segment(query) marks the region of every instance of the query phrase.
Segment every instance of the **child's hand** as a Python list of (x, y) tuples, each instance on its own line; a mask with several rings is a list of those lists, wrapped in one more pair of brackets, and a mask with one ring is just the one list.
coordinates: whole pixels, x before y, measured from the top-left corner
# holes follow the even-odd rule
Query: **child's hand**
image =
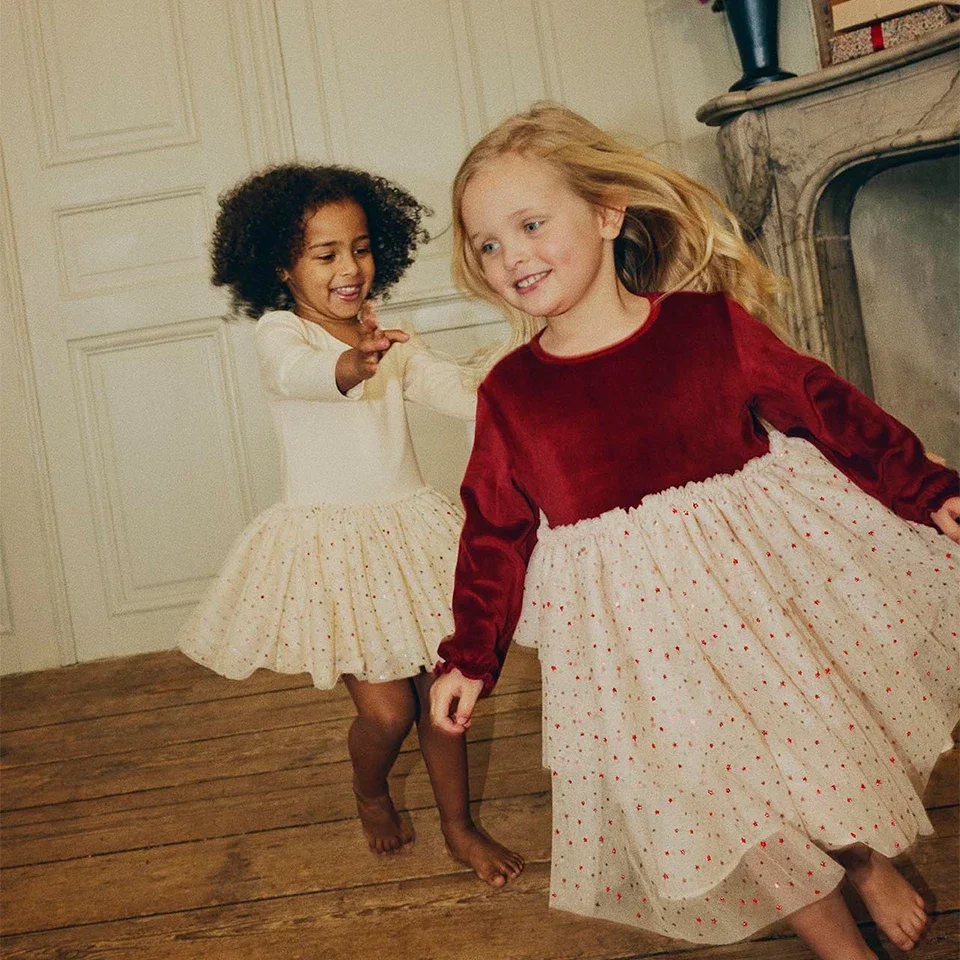
[(383, 356), (395, 342), (406, 342), (411, 337), (400, 329), (380, 330), (374, 309), (368, 302), (362, 308), (359, 323), (359, 340), (357, 346), (344, 352), (338, 360), (336, 374), (337, 385), (340, 391), (345, 394), (359, 383), (374, 376)]
[(379, 328), (375, 313), (364, 311), (359, 324), (360, 338), (355, 351), (357, 355), (357, 371), (362, 379), (368, 379), (376, 373), (380, 360), (395, 342), (405, 342), (410, 339), (408, 334), (399, 329), (383, 330)]
[(941, 532), (954, 542), (960, 544), (960, 524), (958, 520), (960, 516), (960, 496), (947, 499), (940, 509), (930, 514), (933, 522)]
[[(443, 675), (434, 682), (430, 691), (430, 708), (431, 718), (435, 726), (449, 733), (462, 735), (470, 725), (470, 717), (483, 688), (483, 681), (465, 678), (458, 669), (453, 669), (450, 673)], [(453, 700), (458, 700), (456, 714), (451, 718)]]

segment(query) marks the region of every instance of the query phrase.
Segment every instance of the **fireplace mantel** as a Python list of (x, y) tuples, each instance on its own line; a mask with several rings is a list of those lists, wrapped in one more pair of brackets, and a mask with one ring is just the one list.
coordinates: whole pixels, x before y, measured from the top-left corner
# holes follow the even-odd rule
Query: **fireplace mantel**
[(799, 77), (715, 98), (700, 108), (696, 118), (709, 126), (719, 126), (718, 144), (728, 185), (730, 202), (773, 269), (789, 278), (792, 284), (789, 308), (791, 332), (798, 346), (820, 356), (868, 393), (873, 391), (849, 236), (850, 213), (858, 189), (879, 171), (908, 161), (956, 152), (960, 141), (960, 22), (911, 43)]

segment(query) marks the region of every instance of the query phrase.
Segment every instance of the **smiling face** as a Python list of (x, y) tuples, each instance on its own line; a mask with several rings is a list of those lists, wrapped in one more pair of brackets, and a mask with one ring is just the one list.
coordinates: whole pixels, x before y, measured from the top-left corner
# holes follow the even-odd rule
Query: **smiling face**
[(375, 272), (366, 216), (362, 207), (352, 199), (324, 205), (308, 216), (305, 225), (304, 247), (300, 257), (290, 268), (280, 270), (280, 276), (295, 300), (297, 314), (310, 321), (340, 323), (354, 321), (372, 286)]
[(621, 216), (614, 211), (593, 205), (574, 192), (548, 162), (510, 152), (484, 163), (469, 181), (463, 191), (461, 217), (467, 242), (488, 286), (506, 302), (532, 316), (548, 318), (560, 316), (593, 298), (599, 278), (607, 276), (608, 259), (612, 263), (612, 240), (618, 235)]

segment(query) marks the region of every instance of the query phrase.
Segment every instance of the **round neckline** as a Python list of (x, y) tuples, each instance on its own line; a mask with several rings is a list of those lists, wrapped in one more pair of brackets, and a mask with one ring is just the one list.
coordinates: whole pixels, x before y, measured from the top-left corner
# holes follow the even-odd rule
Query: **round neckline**
[(625, 338), (594, 351), (567, 356), (551, 354), (540, 345), (540, 339), (547, 328), (540, 331), (530, 340), (528, 345), (536, 357), (545, 362), (556, 364), (565, 364), (580, 363), (602, 358), (626, 347), (646, 334), (652, 327), (659, 316), (662, 294), (658, 293), (638, 294), (649, 302), (649, 312), (643, 323)]
[(343, 346), (348, 349), (355, 349), (352, 344), (338, 337), (319, 322), (313, 321), (303, 317), (293, 311), (288, 311), (300, 321), (307, 331), (318, 330), (329, 339)]

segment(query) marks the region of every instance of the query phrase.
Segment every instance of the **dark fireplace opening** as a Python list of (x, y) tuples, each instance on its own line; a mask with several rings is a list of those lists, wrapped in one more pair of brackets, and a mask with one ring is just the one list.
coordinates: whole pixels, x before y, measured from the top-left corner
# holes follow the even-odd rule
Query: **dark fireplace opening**
[(954, 467), (960, 463), (960, 230), (960, 166), (956, 149), (937, 157), (911, 160), (873, 175), (854, 196), (849, 222), (850, 246), (872, 394), (879, 404), (911, 427), (920, 436), (928, 450), (943, 457)]

